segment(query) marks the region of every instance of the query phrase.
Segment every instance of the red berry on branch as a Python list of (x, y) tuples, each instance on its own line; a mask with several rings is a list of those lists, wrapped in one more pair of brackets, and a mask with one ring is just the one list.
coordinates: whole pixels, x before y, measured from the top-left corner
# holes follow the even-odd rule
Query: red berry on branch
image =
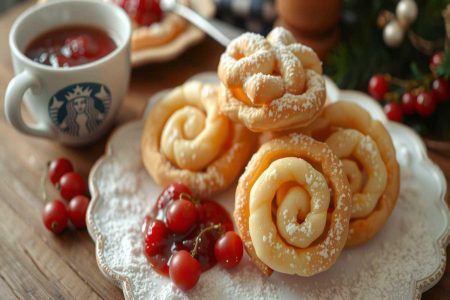
[(68, 210), (70, 220), (75, 227), (80, 229), (86, 227), (86, 214), (89, 204), (89, 200), (90, 199), (85, 196), (81, 195), (79, 195), (70, 200)]
[(73, 166), (71, 162), (68, 159), (64, 158), (58, 158), (60, 159), (56, 159), (49, 162), (48, 167), (49, 178), (52, 183), (52, 184), (56, 184), (64, 174), (68, 173), (73, 171)]
[(70, 200), (76, 196), (85, 194), (87, 190), (86, 184), (82, 176), (75, 172), (70, 172), (63, 175), (60, 179), (59, 184), (60, 192), (61, 196), (66, 200)]
[(436, 78), (432, 83), (432, 92), (437, 101), (441, 102), (445, 102), (449, 100), (450, 98), (450, 82), (442, 78)]
[(169, 262), (169, 274), (172, 281), (177, 287), (185, 291), (193, 288), (197, 283), (200, 277), (202, 271), (200, 263), (185, 250), (181, 250), (174, 254), (171, 258)]
[(417, 96), (410, 92), (406, 92), (402, 97), (402, 105), (401, 103), (403, 113), (407, 115), (413, 115), (415, 112), (415, 107), (417, 99)]
[(378, 74), (373, 76), (372, 76), (369, 81), (368, 88), (368, 92), (375, 98), (379, 100), (382, 100), (384, 96), (388, 91), (389, 89), (389, 85), (384, 75)]
[(56, 234), (60, 233), (67, 227), (68, 219), (68, 214), (67, 209), (65, 205), (62, 201), (58, 200), (54, 200), (47, 203), (44, 208), (42, 215), (44, 224), (46, 228)]
[(214, 253), (217, 260), (224, 268), (232, 268), (236, 266), (241, 261), (243, 254), (243, 244), (241, 239), (236, 233), (232, 231), (228, 231), (220, 238), (216, 241), (214, 249)]
[(402, 106), (399, 104), (392, 102), (390, 103), (389, 103), (384, 106), (384, 110), (387, 117), (392, 121), (398, 122), (402, 122), (403, 117), (403, 113)]
[(430, 70), (434, 72), (435, 72), (436, 68), (441, 64), (444, 58), (444, 52), (441, 51), (434, 54), (431, 59), (429, 65)]
[(436, 100), (431, 92), (423, 92), (418, 95), (416, 103), (415, 108), (418, 114), (424, 117), (428, 117), (433, 114), (436, 108)]

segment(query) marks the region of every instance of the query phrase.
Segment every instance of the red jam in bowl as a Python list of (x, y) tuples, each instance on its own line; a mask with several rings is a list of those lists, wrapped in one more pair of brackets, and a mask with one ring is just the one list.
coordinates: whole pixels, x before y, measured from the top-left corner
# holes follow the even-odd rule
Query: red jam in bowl
[(39, 63), (55, 67), (69, 67), (83, 65), (97, 60), (111, 53), (117, 46), (111, 37), (104, 31), (95, 27), (78, 25), (71, 25), (73, 26), (62, 27), (54, 29), (40, 35), (29, 44), (25, 51), (25, 55), (31, 59)]

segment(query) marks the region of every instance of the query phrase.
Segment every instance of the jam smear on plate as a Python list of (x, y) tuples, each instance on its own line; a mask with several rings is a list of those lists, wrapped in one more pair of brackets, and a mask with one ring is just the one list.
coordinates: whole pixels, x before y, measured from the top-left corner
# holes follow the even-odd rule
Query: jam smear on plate
[[(144, 237), (144, 252), (150, 264), (155, 271), (163, 275), (168, 276), (169, 272), (169, 260), (174, 253), (183, 250), (196, 253), (195, 257), (199, 262), (203, 272), (213, 267), (217, 262), (214, 252), (214, 247), (216, 242), (225, 232), (233, 230), (233, 224), (231, 218), (226, 210), (219, 203), (209, 200), (201, 200), (195, 199), (190, 196), (190, 192), (184, 185), (174, 183), (164, 190), (158, 198), (150, 214), (145, 218), (142, 230)], [(177, 201), (186, 201), (186, 199), (192, 202), (196, 213), (196, 222), (188, 229), (182, 233), (176, 233), (171, 230), (167, 216), (169, 208)]]

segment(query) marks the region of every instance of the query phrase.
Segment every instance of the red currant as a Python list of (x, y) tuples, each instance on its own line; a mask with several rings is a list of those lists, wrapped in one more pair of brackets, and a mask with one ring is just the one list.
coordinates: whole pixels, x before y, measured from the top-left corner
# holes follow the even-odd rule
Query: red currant
[(80, 229), (86, 227), (86, 214), (88, 207), (89, 203), (89, 199), (85, 196), (81, 195), (79, 195), (70, 200), (68, 210), (70, 220), (75, 227)]
[(236, 233), (232, 231), (228, 231), (220, 238), (216, 241), (214, 249), (214, 253), (217, 260), (223, 267), (228, 269), (236, 266), (241, 261), (243, 254), (243, 244), (241, 239)]
[(76, 196), (85, 194), (87, 189), (86, 184), (82, 176), (75, 172), (70, 172), (63, 175), (60, 179), (59, 184), (60, 192), (61, 196), (66, 200), (70, 200)]
[(232, 221), (227, 212), (221, 205), (216, 202), (208, 200), (204, 200), (199, 204), (197, 206), (197, 212), (199, 217), (199, 221), (204, 224), (210, 225), (213, 224), (220, 224), (224, 227), (225, 231), (232, 231), (234, 227)]
[(68, 173), (73, 171), (73, 167), (71, 162), (68, 159), (64, 158), (58, 158), (60, 159), (56, 159), (49, 162), (48, 167), (49, 178), (52, 183), (52, 184), (56, 184), (64, 174)]
[(201, 273), (201, 266), (199, 262), (194, 258), (186, 250), (182, 250), (175, 253), (171, 258), (169, 262), (169, 274), (172, 281), (178, 288), (185, 291), (193, 288), (197, 283), (200, 277)]
[(170, 234), (170, 233), (163, 221), (157, 220), (153, 220), (149, 225), (145, 234), (145, 251), (148, 256), (153, 256), (161, 253), (164, 249), (166, 245), (166, 242)]
[(192, 194), (190, 190), (186, 185), (179, 183), (172, 183), (165, 188), (158, 197), (156, 204), (156, 209), (161, 209), (165, 207), (169, 201), (174, 200), (178, 200), (180, 199), (180, 195), (183, 194), (188, 195), (186, 196), (191, 197)]
[(436, 78), (432, 83), (432, 91), (434, 96), (437, 101), (441, 102), (445, 102), (450, 99), (450, 82), (442, 78)]
[(436, 107), (436, 101), (432, 93), (427, 92), (423, 92), (418, 95), (417, 100), (415, 107), (416, 110), (421, 116), (426, 117), (430, 116), (435, 111)]
[(172, 202), (168, 208), (166, 214), (166, 220), (167, 226), (172, 232), (181, 234), (186, 232), (190, 229), (196, 224), (198, 219), (197, 212), (195, 206), (190, 200), (181, 199)]
[(434, 54), (431, 59), (430, 62), (429, 66), (430, 70), (434, 72), (436, 69), (442, 62), (444, 58), (444, 52), (441, 51)]
[(404, 114), (409, 115), (413, 115), (415, 111), (415, 107), (417, 99), (417, 96), (410, 92), (406, 92), (402, 97), (402, 110)]
[(368, 91), (375, 99), (382, 100), (384, 96), (387, 92), (389, 88), (389, 85), (384, 75), (378, 74), (373, 76), (369, 79)]
[(403, 114), (402, 107), (401, 105), (393, 102), (389, 103), (388, 103), (384, 106), (384, 110), (387, 117), (392, 121), (401, 122), (403, 118)]
[(68, 213), (65, 205), (62, 201), (58, 200), (54, 200), (47, 203), (44, 208), (42, 215), (44, 224), (48, 230), (53, 232), (53, 233), (57, 234), (61, 232), (66, 228), (68, 221)]

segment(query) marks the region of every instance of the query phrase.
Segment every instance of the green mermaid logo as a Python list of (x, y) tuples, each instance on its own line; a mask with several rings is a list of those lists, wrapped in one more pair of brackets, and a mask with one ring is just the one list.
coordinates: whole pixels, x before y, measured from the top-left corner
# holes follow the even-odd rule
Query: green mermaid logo
[(57, 92), (49, 103), (49, 113), (53, 123), (58, 127), (61, 132), (73, 136), (83, 137), (92, 134), (104, 121), (109, 110), (111, 99), (111, 95), (109, 90), (106, 86), (96, 83), (81, 83), (69, 86)]

